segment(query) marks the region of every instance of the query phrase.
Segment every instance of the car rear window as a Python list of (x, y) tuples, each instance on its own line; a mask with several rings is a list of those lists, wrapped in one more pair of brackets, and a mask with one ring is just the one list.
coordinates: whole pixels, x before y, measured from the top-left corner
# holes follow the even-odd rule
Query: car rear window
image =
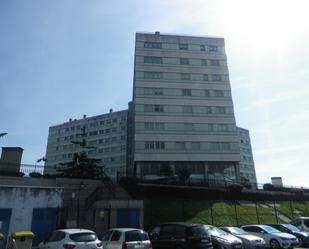
[(72, 234), (68, 237), (71, 237), (69, 238), (76, 242), (87, 242), (94, 241), (98, 238), (97, 237), (95, 233), (75, 233), (77, 234)]
[(193, 226), (195, 227), (191, 227), (190, 231), (190, 235), (194, 236), (201, 235), (209, 235), (209, 233), (205, 227), (203, 226)]
[(309, 219), (304, 219), (304, 222), (305, 226), (309, 227)]
[(135, 231), (127, 231), (125, 234), (125, 240), (126, 242), (135, 241), (142, 241), (149, 240), (149, 238), (147, 234), (141, 231), (137, 230)]

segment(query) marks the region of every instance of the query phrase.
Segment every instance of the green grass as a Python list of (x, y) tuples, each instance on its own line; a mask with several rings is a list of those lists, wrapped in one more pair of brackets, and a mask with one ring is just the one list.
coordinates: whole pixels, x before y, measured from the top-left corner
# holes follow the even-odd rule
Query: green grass
[(281, 201), (276, 203), (280, 204), (279, 205), (277, 208), (278, 211), (291, 219), (298, 216), (305, 216), (309, 215), (308, 211), (309, 207), (309, 203), (301, 202), (293, 202), (285, 201)]
[(206, 224), (212, 224), (216, 226), (234, 226), (247, 224), (268, 223), (276, 223), (277, 220), (274, 214), (274, 208), (265, 208), (258, 204), (256, 208), (255, 205), (245, 205), (237, 203), (236, 204), (227, 202), (194, 200), (153, 200), (144, 202), (144, 220), (145, 228), (149, 228), (155, 224), (162, 222), (175, 221), (182, 221)]

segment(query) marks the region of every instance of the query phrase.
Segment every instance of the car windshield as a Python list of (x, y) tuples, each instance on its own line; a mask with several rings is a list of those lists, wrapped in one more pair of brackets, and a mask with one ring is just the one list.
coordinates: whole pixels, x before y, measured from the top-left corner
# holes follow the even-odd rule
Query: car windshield
[(228, 233), (219, 228), (215, 227), (206, 227), (211, 235), (216, 235), (214, 236), (219, 235), (224, 235), (228, 234)]
[(227, 228), (229, 232), (235, 235), (239, 235), (248, 234), (247, 232), (240, 228), (234, 227), (230, 227), (228, 228)]
[(283, 226), (294, 232), (300, 232), (300, 230), (296, 227), (290, 224), (283, 224)]
[(135, 241), (144, 241), (149, 240), (149, 238), (147, 234), (139, 230), (135, 230), (133, 231), (129, 231), (125, 232), (125, 240), (126, 242)]
[(190, 235), (194, 236), (209, 235), (208, 231), (207, 230), (204, 226), (194, 226), (192, 227), (191, 227), (190, 231)]
[(76, 242), (89, 242), (94, 241), (98, 238), (97, 237), (95, 233), (91, 233), (87, 232), (88, 233), (78, 233), (72, 234), (69, 236), (71, 240), (72, 240)]
[(262, 226), (262, 230), (263, 228), (266, 232), (271, 233), (280, 233), (280, 231), (270, 226)]

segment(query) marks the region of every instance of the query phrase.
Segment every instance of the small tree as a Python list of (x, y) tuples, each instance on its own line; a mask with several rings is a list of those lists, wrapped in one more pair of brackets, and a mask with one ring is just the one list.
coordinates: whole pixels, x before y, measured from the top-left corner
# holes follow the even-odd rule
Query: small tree
[(172, 176), (173, 174), (173, 172), (169, 164), (164, 164), (160, 166), (160, 175), (165, 176)]
[(73, 160), (69, 162), (65, 163), (61, 163), (62, 167), (57, 171), (61, 174), (58, 176), (73, 178), (79, 178), (98, 179), (102, 179), (103, 175), (102, 168), (97, 164), (101, 161), (100, 159), (88, 158), (87, 153), (83, 152), (79, 154), (78, 153), (74, 153)]
[(242, 186), (248, 189), (251, 189), (251, 185), (249, 179), (243, 176), (240, 177), (240, 182)]
[(179, 178), (179, 180), (185, 182), (189, 179), (190, 175), (190, 173), (186, 167), (184, 167), (180, 168), (178, 171), (177, 169), (177, 174)]

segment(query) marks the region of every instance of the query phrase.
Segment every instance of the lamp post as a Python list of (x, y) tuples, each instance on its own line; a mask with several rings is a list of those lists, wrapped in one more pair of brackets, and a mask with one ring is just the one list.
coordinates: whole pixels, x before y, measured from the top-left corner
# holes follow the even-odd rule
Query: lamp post
[(81, 191), (84, 187), (85, 186), (83, 182), (80, 182), (78, 188), (78, 200), (76, 201), (78, 201), (77, 205), (78, 203), (77, 210), (77, 226), (79, 229), (80, 223), (80, 197)]

